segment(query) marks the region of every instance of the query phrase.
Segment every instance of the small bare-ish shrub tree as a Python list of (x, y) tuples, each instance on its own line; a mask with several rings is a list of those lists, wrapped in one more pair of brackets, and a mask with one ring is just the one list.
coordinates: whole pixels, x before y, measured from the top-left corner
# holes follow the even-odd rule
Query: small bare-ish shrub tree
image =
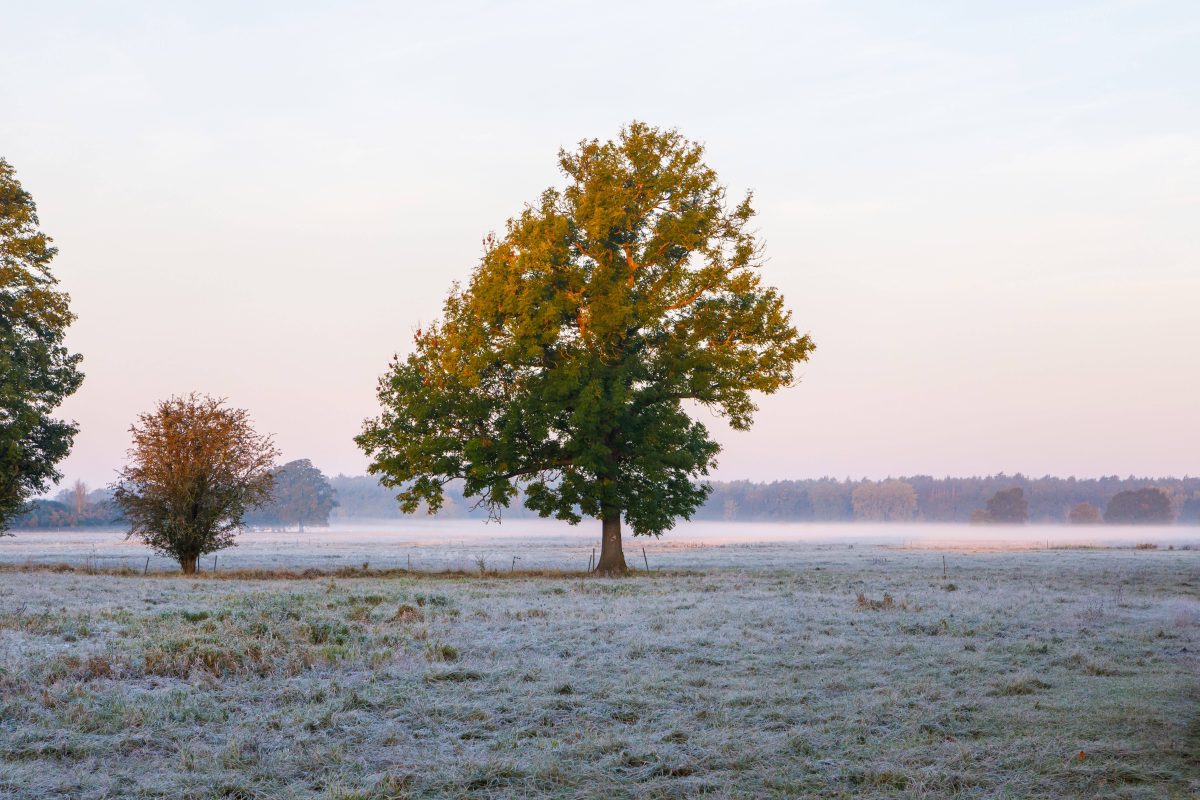
[(123, 510), (131, 525), (128, 537), (137, 537), (161, 554), (177, 558), (185, 575), (195, 573), (199, 556), (231, 546), (246, 512), (269, 499), (273, 480), (272, 467), (278, 453), (270, 437), (254, 431), (247, 411), (227, 407), (223, 400), (193, 393), (161, 401), (153, 412), (141, 415), (131, 429), (133, 443), (127, 463), (114, 486), (114, 500)]
[(1072, 507), (1068, 515), (1068, 521), (1072, 524), (1079, 524), (1088, 525), (1099, 524), (1102, 520), (1100, 510), (1095, 506), (1087, 502), (1083, 502)]

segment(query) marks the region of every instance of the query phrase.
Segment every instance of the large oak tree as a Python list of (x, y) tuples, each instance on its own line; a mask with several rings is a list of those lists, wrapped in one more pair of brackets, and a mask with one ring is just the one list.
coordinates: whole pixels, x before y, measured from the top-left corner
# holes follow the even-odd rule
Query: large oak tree
[(50, 271), (50, 263), (57, 252), (49, 237), (41, 231), (34, 201), (15, 178), (15, 172), (8, 162), (0, 158), (0, 535), (29, 499), (62, 477), (55, 467), (69, 452), (77, 429), (76, 424), (53, 417), (54, 410), (81, 385), (83, 376), (79, 369), (80, 355), (70, 353), (63, 344), (66, 329), (75, 318), (69, 309), (69, 296), (57, 288), (57, 281)]
[(688, 415), (689, 407), (702, 407), (724, 416), (735, 430), (749, 429), (755, 409), (751, 392), (771, 393), (793, 382), (795, 366), (808, 358), (815, 344), (795, 329), (780, 293), (761, 282), (762, 246), (751, 227), (751, 196), (731, 205), (715, 172), (705, 164), (703, 147), (676, 132), (634, 122), (612, 142), (583, 141), (575, 152), (560, 151), (559, 164), (568, 181), (564, 190), (550, 189), (509, 223), (503, 236), (488, 236), (481, 261), (465, 287), (453, 287), (440, 321), (417, 332), (411, 354), (396, 358), (378, 386), (382, 415), (367, 422), (357, 441), (372, 459), (371, 471), (396, 490), (404, 511), (440, 508), (446, 483), (461, 478), (465, 492), (497, 514), (523, 489), (525, 505), (541, 514), (576, 523), (585, 515), (602, 520), (601, 574), (626, 571), (621, 542), (622, 517), (636, 535), (659, 535), (699, 507), (709, 489), (693, 480), (708, 473), (720, 448), (702, 423)]

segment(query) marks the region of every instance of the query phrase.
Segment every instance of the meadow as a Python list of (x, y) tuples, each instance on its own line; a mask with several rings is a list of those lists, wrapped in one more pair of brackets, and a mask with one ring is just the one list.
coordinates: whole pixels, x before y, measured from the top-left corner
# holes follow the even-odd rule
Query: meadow
[(944, 550), (863, 543), (778, 542), (767, 545), (692, 546), (675, 561), (658, 552), (659, 569), (613, 580), (497, 559), (439, 575), (355, 563), (277, 573), (263, 566), (186, 578), (153, 569), (106, 572), (102, 563), (13, 561), (0, 565), (0, 797), (340, 798), (505, 797), (1183, 798), (1200, 796), (1200, 550), (1179, 548)]

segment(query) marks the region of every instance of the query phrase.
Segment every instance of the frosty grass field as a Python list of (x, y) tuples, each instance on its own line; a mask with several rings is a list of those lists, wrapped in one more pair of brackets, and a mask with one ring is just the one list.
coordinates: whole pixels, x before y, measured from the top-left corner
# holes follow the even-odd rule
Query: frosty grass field
[[(195, 580), (169, 574), (167, 561), (151, 560), (117, 534), (23, 534), (0, 542), (0, 798), (798, 797), (925, 798), (1198, 797), (1200, 789), (1200, 551), (1175, 529), (1137, 532), (1158, 549), (1059, 547), (1069, 529), (1024, 529), (1027, 541), (948, 547), (967, 530), (760, 527), (757, 545), (727, 525), (693, 526), (646, 549), (652, 571), (613, 581), (582, 576), (592, 542), (531, 526), (504, 540), (465, 525), (462, 539), (430, 526), (406, 537), (381, 533), (249, 534)], [(630, 563), (645, 566), (639, 542), (626, 542)], [(463, 574), (406, 573), (410, 557), (415, 570), (461, 569)], [(309, 577), (267, 577), (278, 568)]]

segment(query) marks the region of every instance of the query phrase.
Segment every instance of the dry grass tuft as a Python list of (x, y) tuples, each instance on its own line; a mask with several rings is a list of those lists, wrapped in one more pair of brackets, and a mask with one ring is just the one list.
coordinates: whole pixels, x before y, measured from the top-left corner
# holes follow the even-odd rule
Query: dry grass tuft
[(1032, 695), (1050, 688), (1050, 684), (1034, 676), (1028, 675), (1016, 675), (1001, 680), (993, 684), (992, 695), (1001, 697)]
[(418, 622), (424, 620), (424, 613), (417, 608), (408, 604), (400, 604), (392, 617), (393, 621), (402, 622)]

